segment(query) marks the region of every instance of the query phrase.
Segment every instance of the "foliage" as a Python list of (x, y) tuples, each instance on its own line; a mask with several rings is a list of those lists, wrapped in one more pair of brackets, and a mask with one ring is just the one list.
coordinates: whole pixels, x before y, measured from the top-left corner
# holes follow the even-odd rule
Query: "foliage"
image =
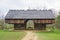
[(1, 29), (5, 30), (9, 30), (9, 31), (14, 29), (14, 25), (12, 24), (10, 24), (4, 23), (4, 20), (0, 20), (0, 31)]
[(3, 31), (4, 27), (4, 20), (2, 19), (0, 19), (0, 29), (2, 29)]
[(5, 23), (5, 25), (4, 29), (7, 30), (13, 30), (14, 29), (14, 25), (13, 24), (9, 24)]
[(53, 31), (57, 28), (55, 28), (55, 24), (50, 24), (45, 27), (47, 27), (46, 30), (49, 31)]
[(26, 25), (27, 25), (26, 28), (27, 29), (34, 29), (34, 24), (32, 20), (29, 20)]
[(59, 14), (56, 18), (55, 22), (56, 28), (60, 29), (60, 12)]

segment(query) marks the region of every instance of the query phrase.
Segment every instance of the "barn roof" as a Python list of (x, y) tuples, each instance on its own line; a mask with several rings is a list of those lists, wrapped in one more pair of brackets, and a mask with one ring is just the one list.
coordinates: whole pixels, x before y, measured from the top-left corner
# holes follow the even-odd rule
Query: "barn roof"
[(55, 18), (54, 13), (50, 10), (9, 10), (9, 11), (5, 17), (5, 19), (54, 19)]

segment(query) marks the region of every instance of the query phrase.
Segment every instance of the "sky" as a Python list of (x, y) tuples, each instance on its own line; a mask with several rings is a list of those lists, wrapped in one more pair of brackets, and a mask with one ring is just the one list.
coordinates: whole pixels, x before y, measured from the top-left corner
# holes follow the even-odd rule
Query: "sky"
[(51, 9), (60, 10), (60, 0), (0, 0), (0, 16), (4, 14), (4, 15), (9, 11), (7, 10), (14, 9), (12, 10), (17, 9), (15, 10), (20, 9), (18, 10), (22, 9), (26, 9), (24, 10), (29, 9)]

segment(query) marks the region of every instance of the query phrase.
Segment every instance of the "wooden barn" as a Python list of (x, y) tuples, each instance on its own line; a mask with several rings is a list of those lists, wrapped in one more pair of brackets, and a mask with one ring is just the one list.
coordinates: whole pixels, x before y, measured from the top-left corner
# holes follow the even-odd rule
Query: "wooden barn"
[[(14, 24), (14, 29), (17, 30), (32, 29), (37, 30), (45, 30), (46, 29), (46, 25), (51, 24), (53, 24), (55, 22), (55, 18), (54, 14), (52, 10), (9, 10), (9, 11), (5, 17), (5, 23), (12, 24)], [(30, 23), (30, 21), (31, 21), (31, 22)], [(32, 27), (32, 25), (33, 25), (33, 26)]]

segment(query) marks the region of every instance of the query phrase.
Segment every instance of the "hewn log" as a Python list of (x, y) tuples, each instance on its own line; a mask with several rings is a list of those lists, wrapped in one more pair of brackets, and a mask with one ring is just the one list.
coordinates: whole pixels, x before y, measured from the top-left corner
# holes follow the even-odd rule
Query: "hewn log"
[(51, 24), (55, 22), (55, 20), (50, 20), (46, 19), (48, 20), (34, 20), (35, 23), (44, 23)]
[(24, 23), (26, 21), (24, 20), (5, 20), (6, 23), (14, 23), (12, 24), (19, 23), (17, 24), (21, 23)]

